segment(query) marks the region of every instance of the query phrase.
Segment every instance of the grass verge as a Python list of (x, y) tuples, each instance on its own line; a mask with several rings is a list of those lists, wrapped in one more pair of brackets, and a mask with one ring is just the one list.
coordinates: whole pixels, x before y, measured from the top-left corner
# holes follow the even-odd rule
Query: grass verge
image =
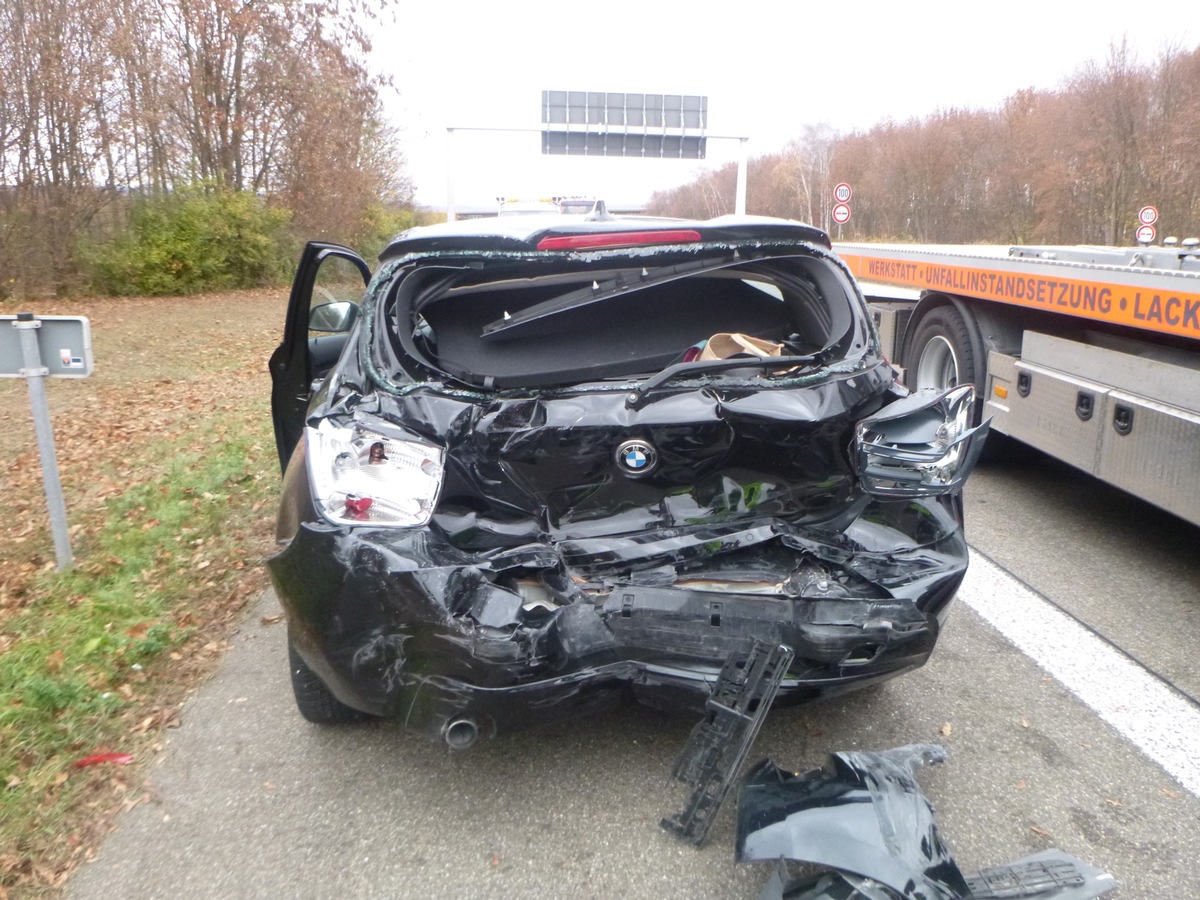
[[(261, 563), (270, 545), (270, 521), (278, 480), (266, 403), (268, 384), (261, 367), (275, 330), (267, 326), (240, 335), (248, 361), (226, 342), (209, 349), (187, 332), (146, 333), (149, 344), (161, 343), (174, 373), (112, 374), (55, 421), (77, 565), (65, 573), (54, 572), (40, 499), (40, 468), (27, 452), (5, 461), (12, 489), (0, 509), (19, 523), (0, 539), (0, 897), (56, 895), (75, 865), (92, 856), (117, 811), (153, 797), (144, 785), (145, 767), (162, 745), (162, 730), (177, 723), (181, 700), (215, 665), (242, 606), (266, 585)], [(276, 301), (260, 312), (264, 323), (282, 321)]]

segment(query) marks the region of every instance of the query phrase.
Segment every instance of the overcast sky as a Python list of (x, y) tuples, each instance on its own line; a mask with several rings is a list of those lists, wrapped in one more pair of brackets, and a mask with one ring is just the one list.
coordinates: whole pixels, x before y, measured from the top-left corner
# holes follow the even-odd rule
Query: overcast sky
[(446, 128), (539, 128), (542, 90), (699, 94), (709, 97), (708, 135), (746, 135), (751, 157), (776, 150), (808, 124), (827, 123), (842, 132), (867, 128), (886, 119), (902, 121), (950, 108), (991, 109), (1021, 88), (1053, 89), (1091, 60), (1103, 65), (1112, 44), (1126, 39), (1139, 62), (1152, 63), (1168, 47), (1191, 50), (1200, 40), (1200, 27), (1184, 5), (1144, 5), (1106, 0), (975, 5), (941, 0), (902, 2), (799, 3), (770, 0), (736, 3), (606, 0), (589, 4), (580, 0), (434, 3), (403, 0), (396, 22), (378, 33), (372, 65), (393, 78), (396, 90), (386, 105), (402, 139), (418, 202), (444, 208), (450, 178), (457, 206), (490, 205), (499, 196), (591, 195), (619, 202), (643, 202), (655, 188), (675, 186), (736, 157), (737, 141), (710, 140), (705, 162), (542, 157), (539, 134), (456, 130), (450, 156)]

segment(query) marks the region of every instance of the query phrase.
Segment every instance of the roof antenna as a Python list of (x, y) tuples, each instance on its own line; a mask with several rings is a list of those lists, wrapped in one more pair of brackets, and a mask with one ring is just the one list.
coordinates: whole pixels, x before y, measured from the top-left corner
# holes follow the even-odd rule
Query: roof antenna
[(608, 213), (604, 200), (597, 200), (594, 205), (592, 211), (585, 216), (584, 221), (609, 221), (616, 218)]

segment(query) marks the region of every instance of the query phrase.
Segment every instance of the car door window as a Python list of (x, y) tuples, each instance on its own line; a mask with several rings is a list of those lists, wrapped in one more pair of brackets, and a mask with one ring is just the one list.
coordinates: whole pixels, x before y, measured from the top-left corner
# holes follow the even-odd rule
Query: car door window
[(364, 292), (364, 278), (358, 266), (350, 259), (339, 256), (329, 256), (323, 260), (316, 274), (311, 302), (313, 308), (330, 303), (343, 302), (361, 303)]

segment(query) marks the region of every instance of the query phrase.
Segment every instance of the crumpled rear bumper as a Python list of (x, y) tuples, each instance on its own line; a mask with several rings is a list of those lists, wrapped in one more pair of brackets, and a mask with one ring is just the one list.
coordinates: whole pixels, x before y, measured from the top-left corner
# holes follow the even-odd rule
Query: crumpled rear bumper
[[(456, 549), (431, 531), (385, 531), (307, 523), (268, 565), (288, 618), (290, 638), (300, 655), (342, 702), (371, 714), (400, 718), (409, 729), (434, 737), (446, 735), (456, 721), (469, 721), (479, 735), (588, 713), (631, 698), (665, 709), (702, 709), (723, 662), (732, 654), (744, 655), (755, 640), (792, 646), (796, 657), (780, 688), (778, 702), (799, 701), (885, 679), (922, 665), (933, 649), (944, 613), (965, 571), (966, 554), (960, 530), (946, 534), (936, 547), (858, 557), (861, 569), (892, 572), (887, 599), (824, 598), (812, 599), (703, 591), (676, 585), (617, 584), (605, 593), (582, 595), (558, 608), (524, 604), (521, 597), (497, 581), (495, 558)], [(553, 545), (540, 545), (525, 555), (542, 566), (554, 553)]]

